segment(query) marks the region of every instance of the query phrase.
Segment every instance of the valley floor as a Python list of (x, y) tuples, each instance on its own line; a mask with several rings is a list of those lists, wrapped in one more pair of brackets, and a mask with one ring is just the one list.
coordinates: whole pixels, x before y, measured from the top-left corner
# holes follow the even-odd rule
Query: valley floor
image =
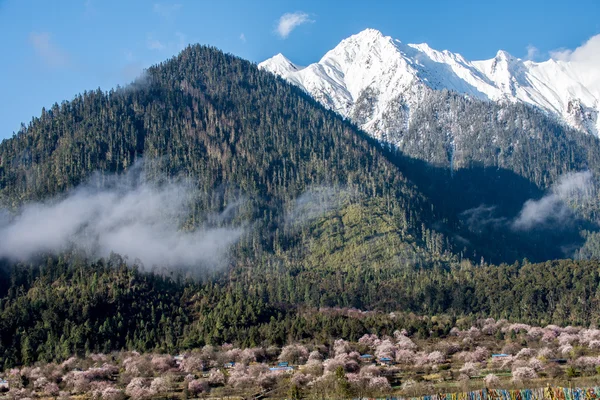
[(41, 362), (4, 371), (0, 383), (6, 399), (44, 398), (109, 400), (130, 399), (249, 398), (255, 399), (280, 398), (422, 398), (429, 400), (483, 400), (487, 399), (520, 400), (548, 399), (559, 400), (582, 400), (600, 397), (600, 329), (548, 325), (544, 328), (487, 319), (469, 327), (453, 328), (447, 336), (419, 339), (405, 331), (397, 331), (391, 336), (365, 335), (355, 342), (338, 339), (327, 343), (292, 343), (281, 348), (274, 346), (241, 349), (230, 344), (210, 345), (175, 355), (128, 351), (72, 357), (62, 362)]

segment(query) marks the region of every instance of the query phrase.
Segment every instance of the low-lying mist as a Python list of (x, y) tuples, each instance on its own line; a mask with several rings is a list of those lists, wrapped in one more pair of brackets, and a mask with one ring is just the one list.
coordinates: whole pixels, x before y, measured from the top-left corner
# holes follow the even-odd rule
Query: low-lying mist
[(181, 181), (165, 180), (161, 183), (147, 178), (143, 171), (143, 162), (137, 162), (126, 174), (101, 177), (97, 174), (65, 195), (46, 201), (26, 204), (15, 213), (0, 209), (0, 257), (16, 261), (24, 261), (41, 254), (52, 253), (56, 254), (69, 249), (77, 249), (93, 257), (107, 257), (113, 252), (127, 257), (130, 262), (141, 262), (147, 269), (153, 266), (209, 269), (222, 267), (227, 261), (230, 247), (237, 242), (245, 231), (244, 226), (230, 224), (231, 213), (235, 212), (235, 201), (219, 215), (206, 215), (204, 224), (188, 228), (186, 222), (191, 214), (194, 199), (198, 194), (195, 188)]

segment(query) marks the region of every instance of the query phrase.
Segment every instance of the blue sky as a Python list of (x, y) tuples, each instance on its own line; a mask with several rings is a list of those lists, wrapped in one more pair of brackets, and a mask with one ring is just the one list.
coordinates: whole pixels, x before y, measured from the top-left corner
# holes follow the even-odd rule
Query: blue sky
[[(578, 0), (575, 8), (571, 2), (547, 0), (425, 1), (337, 1), (331, 0), (279, 1), (206, 1), (68, 0), (54, 1), (0, 0), (0, 50), (2, 54), (0, 65), (0, 138), (10, 137), (22, 121), (26, 123), (45, 106), (71, 99), (76, 93), (100, 87), (105, 90), (130, 81), (145, 67), (169, 58), (189, 43), (209, 44), (257, 63), (279, 52), (301, 66), (314, 62), (341, 40), (368, 27), (379, 29), (385, 34), (409, 43), (427, 42), (431, 47), (460, 53), (468, 59), (492, 58), (500, 48), (524, 59), (528, 53), (538, 59), (547, 59), (550, 50), (575, 48), (600, 31), (600, 0)], [(278, 21), (287, 13), (287, 29), (278, 29)]]

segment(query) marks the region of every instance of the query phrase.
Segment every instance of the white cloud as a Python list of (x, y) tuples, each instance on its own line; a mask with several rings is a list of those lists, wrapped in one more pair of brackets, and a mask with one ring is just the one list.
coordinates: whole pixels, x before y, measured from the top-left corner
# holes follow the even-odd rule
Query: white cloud
[(588, 87), (593, 87), (600, 91), (600, 34), (597, 34), (586, 41), (585, 43), (573, 50), (561, 48), (550, 52), (551, 59), (561, 61), (570, 62), (579, 73), (581, 81)]
[(44, 253), (58, 253), (73, 248), (83, 251), (92, 256), (109, 257), (112, 251), (127, 257), (132, 261), (139, 259), (145, 266), (209, 268), (223, 267), (227, 260), (230, 247), (237, 242), (244, 232), (244, 227), (227, 222), (235, 216), (243, 200), (234, 201), (220, 214), (206, 214), (206, 223), (191, 229), (183, 229), (194, 209), (194, 199), (200, 195), (191, 185), (172, 181), (162, 184), (153, 183), (143, 174), (143, 164), (137, 163), (126, 174), (115, 176), (97, 176), (62, 197), (23, 206), (15, 215), (0, 208), (0, 256), (15, 260), (26, 260)]
[(160, 16), (165, 19), (170, 20), (174, 18), (176, 13), (181, 9), (182, 5), (177, 3), (175, 4), (167, 4), (155, 3), (153, 6), (153, 11)]
[(526, 49), (527, 51), (526, 59), (529, 60), (533, 60), (537, 58), (539, 54), (539, 49), (532, 45), (528, 45)]
[(523, 206), (517, 218), (513, 221), (512, 226), (514, 230), (527, 230), (550, 223), (564, 225), (573, 219), (573, 212), (568, 206), (568, 202), (576, 202), (580, 204), (585, 201), (593, 201), (594, 184), (592, 174), (588, 171), (568, 173), (560, 177), (558, 181), (553, 185), (550, 192), (538, 200), (529, 199)]
[(246, 38), (244, 33), (241, 33), (239, 39), (243, 42), (245, 43), (246, 42)]
[(582, 45), (574, 50), (566, 49), (558, 49), (550, 52), (551, 57), (556, 60), (576, 62), (591, 63), (598, 65), (600, 65), (600, 34), (593, 36)]
[(29, 36), (29, 40), (38, 56), (43, 59), (46, 64), (51, 67), (63, 67), (69, 65), (69, 57), (66, 52), (53, 43), (51, 36), (48, 32), (43, 32), (39, 33), (35, 32), (31, 32)]
[(310, 19), (308, 14), (303, 12), (296, 12), (292, 13), (286, 13), (282, 15), (278, 21), (277, 25), (276, 32), (280, 37), (284, 39), (288, 37), (291, 32), (300, 25), (313, 22), (315, 21)]

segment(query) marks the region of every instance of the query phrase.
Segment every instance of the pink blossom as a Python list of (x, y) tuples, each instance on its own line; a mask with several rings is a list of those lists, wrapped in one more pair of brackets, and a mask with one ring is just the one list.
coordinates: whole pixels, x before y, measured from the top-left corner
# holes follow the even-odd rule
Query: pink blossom
[(475, 363), (471, 362), (466, 362), (460, 369), (460, 373), (467, 375), (469, 377), (471, 377), (479, 375), (479, 369), (477, 365)]
[(495, 334), (498, 330), (498, 326), (494, 323), (489, 323), (491, 324), (487, 324), (482, 327), (481, 332), (486, 335), (491, 336)]
[(417, 352), (414, 357), (414, 361), (415, 365), (420, 366), (421, 366), (425, 365), (429, 363), (429, 359), (428, 358), (429, 354), (424, 352)]
[(31, 400), (29, 397), (31, 395), (31, 391), (29, 389), (23, 388), (11, 388), (8, 393), (9, 398), (17, 400), (23, 400), (28, 398)]
[(578, 335), (581, 330), (581, 328), (579, 327), (568, 326), (564, 328), (563, 327), (563, 332), (565, 332), (569, 334)]
[(207, 392), (209, 388), (207, 382), (203, 380), (197, 379), (188, 382), (188, 390), (195, 396), (201, 393)]
[(514, 343), (509, 343), (502, 347), (502, 353), (508, 354), (511, 355), (516, 355), (520, 349), (518, 344)]
[(322, 361), (323, 359), (323, 357), (319, 351), (315, 350), (309, 354), (308, 362), (309, 361)]
[(482, 362), (489, 358), (490, 354), (489, 350), (484, 347), (479, 346), (475, 350), (471, 352), (465, 351), (458, 353), (456, 356), (457, 359), (462, 360), (466, 362)]
[(77, 365), (79, 361), (80, 360), (76, 357), (70, 357), (70, 358), (64, 361), (60, 366), (66, 370), (70, 370), (74, 369)]
[(239, 362), (246, 364), (246, 365), (257, 361), (257, 354), (260, 353), (259, 349), (251, 348), (247, 348), (243, 350), (239, 356)]
[(345, 366), (345, 360), (343, 360), (339, 358), (332, 358), (325, 360), (323, 363), (324, 370), (328, 372), (333, 372), (340, 367), (344, 368)]
[(570, 345), (570, 344), (566, 344), (559, 347), (558, 352), (565, 356), (569, 354), (573, 351), (573, 346)]
[(323, 362), (318, 360), (309, 360), (302, 369), (306, 374), (309, 374), (315, 376), (319, 376), (323, 373), (324, 367)]
[(445, 362), (445, 356), (439, 351), (432, 351), (427, 357), (427, 359), (428, 363), (433, 364), (440, 364)]
[(73, 392), (78, 393), (84, 393), (88, 391), (90, 387), (90, 381), (86, 377), (82, 371), (71, 371), (64, 376), (63, 380), (68, 388), (70, 388)]
[(359, 374), (362, 376), (373, 377), (380, 376), (381, 374), (381, 370), (377, 367), (374, 365), (369, 365), (361, 368)]
[(91, 380), (105, 380), (110, 378), (114, 374), (118, 373), (118, 369), (116, 366), (109, 364), (105, 364), (101, 367), (94, 367), (87, 370), (83, 371), (83, 375), (86, 379)]
[(336, 356), (340, 354), (347, 353), (350, 351), (350, 347), (348, 342), (342, 339), (339, 339), (335, 340), (333, 348), (334, 348), (334, 353)]
[(247, 369), (248, 374), (253, 377), (258, 377), (261, 375), (269, 373), (269, 367), (265, 364), (256, 364), (249, 366)]
[(518, 382), (522, 382), (528, 380), (535, 379), (538, 377), (537, 374), (533, 368), (529, 367), (520, 367), (516, 368), (512, 371), (513, 381)]
[(574, 361), (574, 366), (581, 368), (595, 368), (595, 367), (600, 365), (600, 357), (583, 356), (578, 358)]
[(105, 389), (100, 393), (100, 399), (103, 400), (124, 400), (125, 396), (124, 392), (120, 389), (113, 387), (109, 387)]
[(150, 385), (150, 389), (155, 393), (164, 393), (170, 391), (171, 386), (167, 380), (168, 379), (166, 379), (162, 377), (157, 377), (152, 380)]
[(359, 343), (369, 347), (369, 348), (374, 349), (380, 341), (377, 335), (373, 334), (365, 334), (359, 339)]
[(161, 372), (165, 372), (176, 366), (175, 365), (175, 358), (170, 355), (154, 355), (151, 359), (151, 364), (155, 371)]
[(558, 340), (560, 346), (567, 345), (567, 344), (571, 345), (574, 343), (579, 341), (579, 336), (575, 334), (572, 334), (564, 332), (559, 335)]
[(471, 327), (465, 334), (469, 337), (473, 339), (477, 339), (480, 335), (481, 337), (481, 332), (478, 328), (474, 327)]
[(152, 369), (152, 365), (147, 357), (143, 357), (136, 353), (132, 351), (132, 355), (124, 360), (123, 363), (126, 372), (134, 376), (151, 376), (153, 373)]
[(492, 360), (491, 364), (493, 368), (498, 369), (505, 369), (509, 367), (511, 367), (515, 360), (516, 359), (512, 356), (507, 356), (509, 357), (496, 358), (492, 358)]
[(34, 388), (39, 391), (46, 395), (51, 396), (57, 396), (59, 392), (59, 389), (57, 384), (53, 382), (48, 381), (48, 379), (44, 377), (39, 377), (34, 383)]
[(205, 363), (205, 365), (209, 364), (210, 361), (214, 361), (216, 358), (217, 352), (214, 346), (210, 345), (207, 345), (203, 347), (200, 355), (200, 359)]
[(394, 359), (397, 348), (396, 347), (390, 340), (387, 339), (382, 341), (381, 342), (377, 347), (375, 351), (375, 355), (377, 358), (381, 358), (386, 357)]
[(224, 360), (228, 362), (239, 362), (240, 358), (241, 358), (242, 350), (238, 348), (232, 348), (228, 350), (227, 350), (224, 355)]
[(542, 370), (543, 369), (543, 365), (542, 363), (539, 359), (535, 358), (531, 358), (528, 362), (528, 366), (532, 368), (537, 372)]
[(407, 365), (413, 363), (415, 359), (415, 354), (414, 352), (410, 350), (401, 349), (396, 351), (396, 360), (398, 363)]
[(104, 363), (108, 361), (108, 357), (104, 354), (93, 353), (88, 356), (92, 359), (91, 360), (97, 363)]
[(283, 362), (287, 362), (295, 364), (302, 364), (306, 362), (309, 356), (309, 351), (305, 346), (294, 344), (283, 347), (278, 359)]
[(131, 399), (136, 400), (143, 400), (152, 398), (156, 394), (146, 383), (145, 379), (141, 378), (133, 378), (130, 383), (126, 386), (125, 392)]
[(558, 336), (558, 335), (555, 331), (551, 330), (546, 330), (545, 328), (541, 341), (546, 343), (550, 343), (554, 341)]
[(391, 386), (387, 378), (383, 377), (372, 377), (369, 381), (368, 386), (370, 389), (375, 390), (381, 392), (386, 392), (391, 390)]
[(346, 373), (346, 378), (351, 385), (355, 387), (359, 387), (364, 385), (365, 384), (365, 380), (363, 376), (362, 376), (357, 373)]
[(40, 377), (36, 379), (34, 383), (34, 389), (38, 390), (42, 389), (45, 385), (49, 383), (49, 381), (44, 377)]
[(179, 369), (184, 372), (189, 373), (197, 372), (203, 370), (205, 365), (204, 362), (200, 356), (192, 354), (184, 356), (183, 360), (180, 362)]
[(594, 342), (599, 342), (600, 344), (600, 330), (598, 329), (583, 329), (583, 330), (579, 332), (580, 342), (580, 343), (585, 344), (589, 344), (587, 345), (591, 347), (591, 343)]
[(241, 364), (236, 364), (231, 370), (228, 380), (229, 385), (235, 388), (241, 388), (250, 387), (255, 384), (253, 377), (249, 375), (248, 371), (248, 367)]
[(492, 374), (489, 374), (485, 376), (484, 381), (486, 387), (489, 388), (496, 388), (500, 386), (500, 380), (496, 375)]
[(535, 351), (532, 349), (528, 348), (524, 348), (520, 350), (515, 356), (517, 359), (524, 358), (530, 358), (534, 356), (535, 356)]
[(234, 348), (234, 346), (232, 344), (228, 343), (223, 343), (221, 347), (223, 351), (228, 351)]
[(301, 372), (297, 372), (292, 376), (291, 380), (292, 384), (297, 386), (299, 387), (307, 385), (310, 382), (311, 378), (310, 376), (305, 374)]
[(511, 331), (516, 333), (527, 332), (531, 329), (531, 326), (526, 324), (518, 323), (513, 323), (508, 326), (508, 327), (503, 330), (506, 332), (511, 332)]
[(550, 359), (554, 357), (554, 352), (550, 349), (546, 347), (544, 347), (538, 351), (538, 357), (546, 359)]
[(220, 385), (224, 385), (225, 383), (225, 376), (221, 370), (216, 370), (214, 369), (210, 371), (208, 379), (208, 383), (211, 385), (215, 386)]
[(538, 340), (542, 338), (545, 332), (541, 327), (533, 327), (528, 330), (527, 335), (530, 338), (534, 340)]
[[(122, 390), (115, 387), (115, 386), (104, 381), (98, 381), (93, 383), (90, 393), (93, 400), (125, 400), (125, 394)], [(65, 396), (65, 398), (70, 398), (70, 396)]]
[(451, 336), (459, 336), (461, 335), (461, 331), (457, 327), (453, 327), (449, 332)]
[(268, 373), (261, 374), (258, 378), (258, 384), (261, 388), (266, 389), (271, 389), (276, 383), (279, 377), (280, 378), (284, 374), (286, 373), (274, 372), (266, 372)]
[(409, 350), (415, 351), (417, 348), (417, 346), (411, 339), (404, 335), (398, 335), (396, 338), (396, 346), (398, 349)]
[(563, 328), (559, 327), (560, 326), (549, 324), (551, 325), (547, 325), (544, 329), (549, 331), (553, 331), (556, 332), (557, 335), (563, 332)]

